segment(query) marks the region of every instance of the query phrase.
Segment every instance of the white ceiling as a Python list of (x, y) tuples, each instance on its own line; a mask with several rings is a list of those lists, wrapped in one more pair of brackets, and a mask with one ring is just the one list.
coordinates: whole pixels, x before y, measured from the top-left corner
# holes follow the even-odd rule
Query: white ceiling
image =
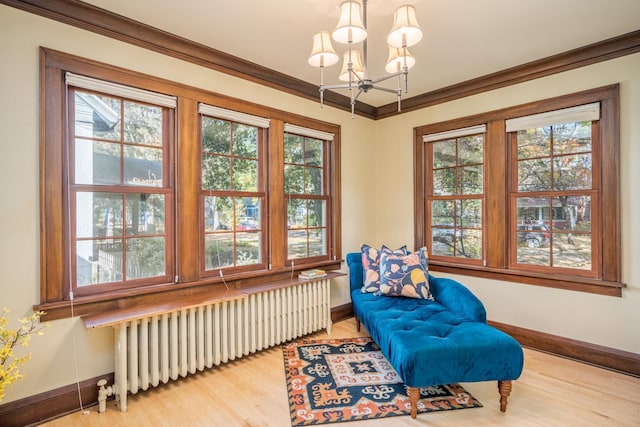
[[(384, 64), (387, 58), (386, 36), (392, 26), (394, 8), (408, 2), (416, 6), (419, 23), (424, 32), (424, 39), (410, 50), (418, 61), (409, 76), (409, 93), (403, 97), (414, 96), (640, 29), (640, 0), (368, 0), (368, 47), (369, 77), (373, 79), (384, 76)], [(319, 85), (319, 70), (308, 65), (307, 60), (311, 47), (313, 34), (321, 30), (332, 31), (337, 24), (340, 0), (84, 0), (96, 6), (311, 83)], [(360, 100), (375, 107), (394, 102), (395, 95), (379, 91), (372, 91), (361, 96)], [(341, 83), (337, 80), (340, 63), (325, 70), (325, 84)], [(342, 45), (333, 43), (339, 54), (347, 49)], [(391, 79), (384, 85), (395, 89), (397, 83)]]

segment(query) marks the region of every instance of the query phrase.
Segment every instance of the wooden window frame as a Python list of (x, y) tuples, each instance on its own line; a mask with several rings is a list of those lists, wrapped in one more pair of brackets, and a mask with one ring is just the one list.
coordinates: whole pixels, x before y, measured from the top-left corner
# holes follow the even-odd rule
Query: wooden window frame
[[(158, 194), (165, 196), (165, 274), (141, 279), (130, 279), (119, 282), (112, 282), (95, 284), (79, 287), (73, 285), (77, 277), (77, 263), (69, 263), (69, 258), (64, 259), (72, 273), (64, 277), (63, 289), (66, 295), (71, 291), (77, 296), (99, 294), (116, 290), (166, 283), (174, 277), (174, 261), (173, 220), (173, 169), (171, 165), (174, 129), (174, 116), (170, 108), (159, 106), (155, 106), (162, 109), (163, 133), (162, 149), (163, 153), (163, 171), (162, 175), (163, 186), (159, 187), (147, 186), (138, 186), (126, 184), (84, 184), (75, 182), (75, 146), (73, 142), (77, 136), (74, 132), (75, 120), (75, 92), (94, 93), (85, 89), (70, 87), (67, 89), (68, 121), (66, 125), (69, 132), (64, 149), (69, 151), (67, 176), (68, 181), (68, 201), (63, 208), (66, 215), (71, 216), (68, 225), (76, 225), (76, 195), (81, 192), (110, 193), (135, 194), (139, 193)], [(123, 241), (123, 248), (128, 238), (126, 232), (123, 217), (123, 232), (122, 236), (103, 237), (98, 240), (107, 240), (114, 239)], [(75, 227), (71, 227), (69, 241), (74, 248), (79, 240), (97, 240), (95, 237), (91, 239), (77, 239)], [(103, 94), (118, 99), (122, 102), (129, 101), (144, 104), (144, 102), (132, 101), (117, 95)], [(76, 249), (69, 248), (72, 254), (71, 259), (75, 259)], [(125, 173), (122, 156), (121, 161), (121, 176)], [(121, 138), (119, 141), (110, 141), (121, 145), (126, 145)]]
[[(269, 230), (266, 209), (268, 199), (266, 190), (268, 178), (266, 164), (269, 129), (257, 127), (258, 140), (257, 149), (257, 187), (255, 191), (222, 190), (211, 190), (202, 188), (202, 181), (199, 186), (200, 213), (204, 213), (204, 201), (206, 197), (217, 195), (234, 198), (249, 197), (256, 197), (261, 199), (262, 205), (260, 213), (261, 233), (262, 239), (260, 247), (260, 263), (243, 266), (234, 266), (210, 269), (206, 269), (206, 259), (205, 226), (203, 216), (200, 222), (201, 227), (200, 244), (201, 257), (200, 262), (202, 278), (219, 276), (222, 274), (263, 271), (268, 271), (268, 251), (267, 253)], [(219, 118), (204, 114), (200, 114), (199, 127), (199, 141), (202, 141), (202, 117), (215, 119)], [(232, 129), (234, 124), (245, 125), (242, 123), (227, 119), (219, 119), (230, 123)], [(202, 177), (202, 144), (200, 144), (200, 177)], [(234, 229), (232, 231), (235, 241), (238, 230)], [(238, 158), (233, 154), (229, 154), (229, 158)]]
[[(621, 254), (620, 173), (619, 106), (619, 84), (612, 85), (493, 111), (414, 128), (414, 243), (416, 248), (428, 245), (427, 236), (428, 219), (425, 204), (429, 182), (426, 151), (422, 136), (486, 123), (485, 156), (485, 263), (480, 266), (467, 265), (446, 260), (430, 259), (430, 270), (499, 280), (621, 297), (625, 285), (622, 281)], [(598, 191), (600, 221), (593, 233), (607, 238), (594, 238), (599, 257), (592, 262), (598, 263), (598, 277), (583, 277), (579, 275), (543, 272), (520, 268), (514, 269), (509, 267), (510, 223), (510, 197), (509, 192), (511, 175), (509, 139), (504, 122), (508, 119), (571, 107), (594, 102), (600, 102), (600, 121), (595, 126), (601, 146), (599, 164), (592, 166), (598, 169), (600, 179)]]
[[(322, 150), (323, 164), (321, 168), (323, 174), (322, 179), (322, 195), (317, 195), (302, 193), (284, 193), (284, 196), (287, 200), (287, 206), (290, 199), (307, 200), (320, 200), (326, 202), (326, 208), (327, 216), (325, 225), (327, 240), (327, 255), (299, 258), (289, 258), (288, 253), (288, 234), (285, 239), (285, 250), (287, 253), (285, 265), (289, 266), (297, 264), (316, 263), (330, 260), (333, 252), (333, 240), (329, 237), (333, 235), (333, 217), (328, 213), (332, 212), (332, 195), (333, 191), (331, 177), (332, 164), (331, 147), (333, 141), (316, 138), (285, 131), (287, 133), (303, 138), (303, 144), (306, 139), (318, 140), (322, 142), (323, 152)], [(288, 225), (288, 207), (284, 212), (285, 221)], [(315, 228), (308, 226), (302, 229), (309, 230)], [(308, 166), (305, 163), (305, 172)], [(287, 225), (287, 232), (289, 228)]]
[[(156, 77), (45, 48), (40, 48), (41, 86), (40, 203), (40, 302), (33, 307), (47, 312), (45, 319), (51, 320), (76, 315), (86, 315), (102, 311), (139, 306), (157, 306), (179, 298), (210, 298), (226, 285), (231, 291), (264, 286), (291, 277), (291, 268), (286, 263), (286, 205), (283, 189), (284, 181), (284, 126), (288, 123), (335, 134), (327, 155), (332, 159), (329, 183), (332, 202), (329, 214), (333, 222), (330, 257), (320, 261), (296, 262), (295, 270), (309, 268), (340, 269), (341, 262), (340, 126), (218, 94)], [(68, 134), (66, 89), (64, 76), (66, 72), (173, 96), (177, 102), (173, 127), (175, 142), (171, 156), (176, 171), (171, 184), (175, 190), (172, 196), (175, 210), (173, 233), (174, 275), (168, 283), (155, 283), (128, 289), (115, 289), (106, 293), (76, 296), (71, 304), (69, 290), (63, 286), (71, 268), (68, 251), (68, 214), (64, 207), (67, 203), (65, 147)], [(265, 188), (267, 204), (263, 210), (269, 222), (265, 245), (269, 268), (232, 272), (223, 277), (203, 275), (200, 239), (202, 218), (200, 194), (200, 115), (197, 108), (202, 103), (270, 119), (266, 155)]]

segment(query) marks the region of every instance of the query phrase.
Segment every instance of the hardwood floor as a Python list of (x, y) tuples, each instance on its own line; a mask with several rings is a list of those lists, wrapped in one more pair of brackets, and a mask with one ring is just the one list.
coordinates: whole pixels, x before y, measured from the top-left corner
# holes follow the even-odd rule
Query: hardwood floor
[[(416, 421), (407, 416), (335, 424), (335, 426), (390, 427), (413, 426), (516, 426), (520, 427), (597, 426), (640, 426), (640, 379), (613, 372), (539, 352), (525, 349), (525, 369), (520, 379), (514, 382), (506, 413), (499, 412), (499, 396), (496, 382), (462, 383), (485, 407), (419, 415)], [(88, 426), (112, 427), (123, 426), (158, 426), (285, 427), (291, 425), (288, 406), (281, 345), (138, 394), (128, 398), (128, 411), (122, 414), (113, 400), (108, 402), (106, 413), (98, 414), (96, 406), (89, 408), (88, 416), (77, 412), (44, 424), (49, 427)], [(365, 331), (357, 334), (353, 318), (334, 324), (331, 338), (343, 338), (367, 335)], [(326, 333), (317, 333), (304, 338), (315, 339), (327, 338)]]

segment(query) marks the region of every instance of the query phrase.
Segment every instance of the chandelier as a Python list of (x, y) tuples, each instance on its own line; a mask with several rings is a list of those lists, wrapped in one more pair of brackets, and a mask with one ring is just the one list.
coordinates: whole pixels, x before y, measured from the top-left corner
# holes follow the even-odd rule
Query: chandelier
[[(415, 7), (411, 5), (404, 5), (397, 8), (395, 12), (393, 25), (387, 39), (389, 53), (385, 70), (389, 74), (376, 79), (369, 78), (367, 64), (367, 0), (362, 1), (348, 0), (340, 4), (341, 11), (337, 26), (331, 35), (326, 31), (322, 31), (314, 35), (312, 52), (308, 60), (310, 65), (320, 68), (320, 105), (324, 105), (324, 91), (335, 89), (348, 89), (350, 93), (350, 99), (352, 118), (354, 113), (355, 102), (360, 95), (374, 89), (396, 94), (399, 113), (401, 109), (402, 80), (404, 80), (405, 94), (408, 90), (408, 70), (415, 65), (415, 59), (408, 50), (408, 47), (415, 45), (422, 39), (423, 33), (417, 23)], [(343, 65), (338, 79), (347, 83), (324, 85), (324, 68), (333, 65), (338, 62), (339, 58), (331, 43), (331, 37), (336, 42), (347, 45), (348, 49), (343, 56)], [(376, 84), (398, 76), (398, 88), (394, 89), (379, 86)], [(354, 45), (361, 42), (363, 46), (363, 55)]]

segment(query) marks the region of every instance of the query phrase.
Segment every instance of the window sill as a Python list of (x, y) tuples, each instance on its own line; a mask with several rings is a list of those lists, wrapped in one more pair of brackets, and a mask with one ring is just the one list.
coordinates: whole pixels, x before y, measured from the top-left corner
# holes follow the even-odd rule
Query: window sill
[[(89, 317), (96, 315), (114, 316), (118, 323), (122, 318), (139, 317), (139, 314), (148, 315), (201, 305), (217, 301), (240, 299), (257, 292), (292, 286), (305, 281), (297, 278), (298, 270), (293, 278), (291, 271), (279, 271), (260, 275), (252, 275), (244, 274), (226, 278), (226, 285), (218, 278), (180, 284), (165, 284), (136, 289), (110, 293), (106, 295), (76, 297), (73, 302), (73, 316)], [(41, 320), (48, 321), (72, 317), (71, 300), (60, 301), (35, 305), (34, 310), (46, 311)], [(339, 269), (341, 261), (334, 261), (321, 265), (314, 265), (314, 268), (324, 268), (329, 279), (343, 275), (343, 273), (328, 271)], [(102, 319), (90, 327), (106, 326), (102, 322), (113, 322), (115, 319)], [(305, 266), (304, 269), (312, 267)]]
[(561, 289), (618, 297), (622, 297), (622, 288), (626, 287), (626, 284), (619, 282), (613, 282), (580, 277), (566, 277), (559, 279), (557, 275), (539, 274), (510, 270), (488, 268), (479, 266), (459, 265), (430, 260), (429, 265), (429, 270), (453, 274), (465, 275), (490, 279)]

